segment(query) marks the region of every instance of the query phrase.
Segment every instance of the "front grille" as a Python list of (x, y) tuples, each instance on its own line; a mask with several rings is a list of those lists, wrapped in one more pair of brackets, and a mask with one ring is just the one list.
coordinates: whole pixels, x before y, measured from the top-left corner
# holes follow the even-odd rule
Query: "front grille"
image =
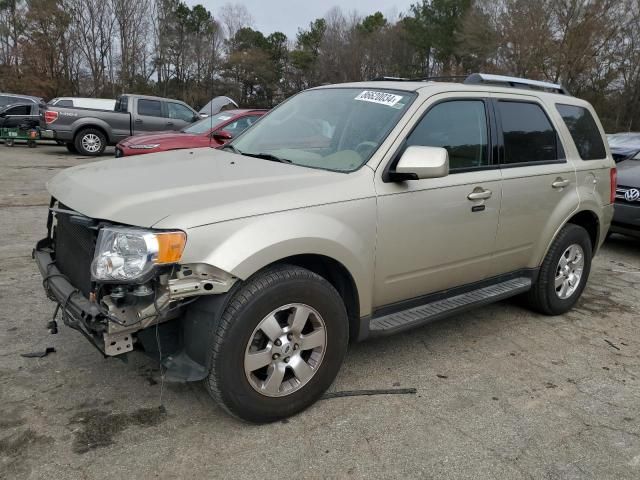
[(626, 204), (635, 206), (640, 207), (640, 188), (624, 186), (619, 185), (616, 189), (616, 196), (615, 194), (616, 203)]
[[(60, 272), (67, 277), (73, 286), (77, 288), (88, 298), (91, 287), (91, 277), (90, 268), (94, 253), (96, 240), (96, 231), (73, 221), (73, 214), (56, 213), (57, 221), (55, 229), (55, 263)], [(60, 205), (61, 210), (67, 208)]]

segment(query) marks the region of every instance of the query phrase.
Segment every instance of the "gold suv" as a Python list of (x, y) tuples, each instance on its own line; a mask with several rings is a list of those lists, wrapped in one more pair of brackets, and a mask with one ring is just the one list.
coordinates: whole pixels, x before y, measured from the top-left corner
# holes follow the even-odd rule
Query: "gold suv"
[(392, 79), (318, 87), (291, 97), (222, 149), (183, 150), (86, 164), (62, 171), (47, 186), (52, 196), (46, 237), (33, 250), (49, 296), (58, 304), (65, 324), (78, 330), (107, 357), (141, 350), (161, 360), (168, 378), (204, 382), (213, 397), (230, 413), (254, 423), (271, 421), (297, 413), (317, 400), (335, 379), (350, 341), (395, 333), (515, 295), (524, 295), (533, 309), (548, 315), (563, 314), (577, 302), (587, 282), (592, 259), (606, 235), (613, 214), (615, 168), (595, 112), (588, 103), (571, 96), (558, 85), (502, 76), (474, 74), (461, 83)]

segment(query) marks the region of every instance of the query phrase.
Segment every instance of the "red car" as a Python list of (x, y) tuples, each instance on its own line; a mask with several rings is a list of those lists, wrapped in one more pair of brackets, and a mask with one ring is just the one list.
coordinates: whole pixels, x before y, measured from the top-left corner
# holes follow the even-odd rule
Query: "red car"
[(116, 157), (144, 154), (172, 150), (205, 147), (219, 147), (242, 132), (258, 120), (268, 110), (252, 109), (235, 109), (225, 111), (198, 121), (179, 131), (161, 132), (131, 136), (119, 142), (116, 146), (115, 153)]

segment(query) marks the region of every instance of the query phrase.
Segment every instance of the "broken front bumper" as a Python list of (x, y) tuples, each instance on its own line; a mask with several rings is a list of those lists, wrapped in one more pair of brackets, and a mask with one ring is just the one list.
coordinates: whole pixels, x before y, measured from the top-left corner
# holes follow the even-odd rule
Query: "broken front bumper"
[(63, 321), (68, 326), (81, 332), (102, 354), (106, 355), (103, 341), (94, 333), (96, 327), (104, 318), (99, 306), (85, 298), (79, 290), (72, 285), (56, 266), (52, 258), (50, 249), (46, 245), (48, 238), (38, 243), (32, 254), (43, 278), (43, 286), (49, 298), (57, 303), (62, 312)]

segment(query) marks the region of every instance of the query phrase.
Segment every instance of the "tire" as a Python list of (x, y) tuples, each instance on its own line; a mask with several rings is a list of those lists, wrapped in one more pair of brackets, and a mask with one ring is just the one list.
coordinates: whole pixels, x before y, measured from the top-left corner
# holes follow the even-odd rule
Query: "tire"
[(78, 152), (78, 151), (75, 146), (74, 143), (69, 142), (65, 144), (67, 149), (70, 153), (77, 154)]
[[(343, 301), (334, 287), (317, 274), (298, 266), (282, 265), (254, 275), (232, 297), (213, 333), (209, 348), (210, 371), (205, 383), (210, 394), (228, 413), (248, 422), (257, 423), (272, 422), (298, 413), (317, 401), (334, 380), (344, 359), (349, 338), (347, 313)], [(278, 327), (291, 328), (298, 311), (304, 325), (306, 334), (278, 337), (282, 332), (276, 329), (276, 333), (268, 336), (258, 327), (279, 316)], [(253, 371), (246, 361), (251, 349), (266, 355), (266, 366)], [(304, 350), (305, 343), (310, 346), (311, 333), (324, 340), (324, 344), (311, 350)], [(283, 381), (277, 380), (267, 387), (279, 368), (286, 372)], [(324, 326), (324, 336), (315, 335), (322, 331), (321, 322)], [(301, 358), (308, 365), (302, 370)], [(314, 368), (306, 369), (320, 358)], [(280, 344), (272, 338), (284, 338)], [(261, 383), (266, 388), (258, 388)], [(298, 376), (299, 371), (305, 374)]]
[[(527, 302), (531, 308), (545, 315), (560, 315), (570, 310), (581, 296), (589, 276), (592, 258), (592, 244), (588, 233), (584, 228), (574, 224), (567, 224), (560, 231), (552, 243), (540, 269), (538, 279), (527, 295)], [(582, 257), (582, 271), (577, 281), (571, 287), (571, 282), (567, 283), (570, 287), (562, 294), (565, 282), (560, 286), (556, 288), (556, 280), (561, 281), (560, 269), (562, 257), (567, 258), (573, 255), (568, 249), (573, 246), (580, 246)], [(569, 260), (569, 269), (579, 264)]]
[(93, 128), (86, 128), (77, 133), (74, 139), (74, 145), (78, 153), (85, 156), (98, 156), (102, 154), (106, 148), (107, 140), (103, 132)]

